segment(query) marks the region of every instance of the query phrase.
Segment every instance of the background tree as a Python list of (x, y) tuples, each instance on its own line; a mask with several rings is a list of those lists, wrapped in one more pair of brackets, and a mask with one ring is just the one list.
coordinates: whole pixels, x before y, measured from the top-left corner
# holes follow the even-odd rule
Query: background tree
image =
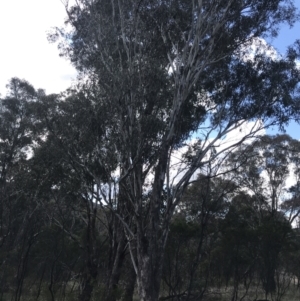
[[(246, 225), (251, 229), (255, 229), (255, 236), (260, 240), (257, 242), (257, 258), (261, 270), (259, 272), (266, 294), (275, 293), (276, 289), (280, 289), (280, 285), (279, 278), (276, 280), (276, 273), (281, 273), (285, 268), (280, 267), (280, 262), (283, 255), (284, 251), (290, 243), (289, 237), (292, 236), (291, 224), (298, 213), (297, 213), (295, 197), (288, 192), (294, 190), (295, 186), (289, 187), (286, 182), (288, 177), (298, 178), (298, 169), (293, 162), (298, 162), (299, 150), (299, 142), (286, 135), (278, 135), (276, 136), (263, 136), (258, 140), (250, 144), (243, 145), (237, 152), (231, 154), (228, 164), (234, 164), (228, 167), (234, 171), (232, 175), (237, 186), (241, 189), (250, 193), (252, 202), (251, 207), (247, 206), (251, 221), (256, 221), (251, 225)], [(239, 215), (243, 215), (240, 211)], [(242, 250), (241, 254), (245, 254)]]
[(14, 292), (10, 300), (20, 300), (23, 293), (23, 291), (28, 292), (30, 286), (26, 279), (29, 273), (30, 261), (32, 251), (36, 244), (40, 235), (43, 231), (43, 223), (44, 212), (39, 201), (39, 195), (43, 185), (43, 181), (38, 181), (31, 172), (32, 168), (31, 161), (35, 144), (38, 143), (39, 137), (35, 127), (37, 120), (34, 111), (35, 104), (44, 93), (42, 90), (36, 91), (29, 83), (24, 80), (13, 78), (7, 86), (8, 90), (6, 97), (0, 100), (0, 230), (1, 274), (0, 278), (1, 284), (1, 296), (5, 299), (7, 297), (6, 293), (10, 291)]
[(163, 288), (170, 294), (161, 298), (175, 300), (179, 298), (186, 300), (201, 300), (206, 293), (208, 288), (213, 283), (211, 265), (211, 256), (213, 251), (216, 246), (215, 244), (218, 239), (218, 234), (219, 222), (225, 215), (228, 205), (229, 196), (233, 193), (236, 188), (234, 184), (228, 181), (218, 178), (214, 179), (200, 174), (197, 179), (187, 190), (183, 197), (182, 203), (172, 220), (170, 227), (169, 239), (166, 248), (163, 276)]

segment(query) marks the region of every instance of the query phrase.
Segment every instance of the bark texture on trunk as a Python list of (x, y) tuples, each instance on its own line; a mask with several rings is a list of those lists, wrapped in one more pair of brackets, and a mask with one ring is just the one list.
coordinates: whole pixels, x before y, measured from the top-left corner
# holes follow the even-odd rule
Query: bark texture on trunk
[(121, 300), (124, 301), (132, 301), (133, 299), (134, 290), (136, 281), (136, 274), (134, 269), (133, 266), (131, 266), (129, 271), (127, 280), (125, 288), (124, 293)]
[(116, 300), (115, 291), (117, 288), (119, 281), (121, 273), (121, 269), (124, 261), (125, 253), (124, 251), (125, 247), (125, 239), (123, 236), (122, 238), (118, 243), (115, 251), (111, 269), (107, 285), (107, 288), (104, 299), (106, 301), (114, 301)]
[[(104, 301), (116, 301), (116, 291), (118, 287), (122, 269), (126, 255), (126, 249), (127, 239), (124, 230), (123, 224), (117, 216), (112, 214), (110, 222), (110, 229), (111, 249), (110, 253), (108, 277), (106, 285), (106, 291), (104, 295)], [(124, 190), (124, 186), (120, 184), (117, 208), (117, 213), (122, 216), (126, 213), (123, 212), (130, 212), (128, 206), (128, 202), (126, 197), (126, 193)], [(131, 217), (130, 215), (125, 219), (126, 223)]]
[[(162, 222), (163, 218), (162, 213), (162, 207), (164, 202), (163, 197), (163, 189), (167, 166), (169, 146), (167, 142), (162, 148), (159, 157), (159, 161), (155, 169), (155, 173), (152, 194), (149, 205), (149, 211), (146, 222), (142, 217), (138, 222), (137, 237), (137, 259), (138, 267), (137, 276), (138, 292), (141, 301), (158, 301), (161, 281), (165, 241), (168, 231), (169, 219), (165, 217), (163, 225)], [(171, 208), (166, 209), (171, 211)]]
[(159, 297), (160, 283), (160, 279), (161, 269), (155, 269), (152, 265), (152, 263), (155, 259), (151, 256), (145, 255), (140, 257), (139, 262), (139, 273), (137, 281), (138, 286), (138, 290), (140, 298), (141, 301), (157, 301)]
[(163, 246), (160, 239), (158, 239), (159, 232), (153, 230), (148, 232), (148, 236), (153, 236), (149, 239), (145, 236), (138, 237), (137, 259), (138, 265), (137, 283), (139, 296), (141, 301), (157, 301), (159, 297), (160, 284), (162, 272), (163, 258)]
[(92, 296), (93, 289), (93, 285), (91, 283), (91, 277), (88, 277), (83, 285), (85, 285), (84, 286), (79, 296), (79, 301), (90, 301)]

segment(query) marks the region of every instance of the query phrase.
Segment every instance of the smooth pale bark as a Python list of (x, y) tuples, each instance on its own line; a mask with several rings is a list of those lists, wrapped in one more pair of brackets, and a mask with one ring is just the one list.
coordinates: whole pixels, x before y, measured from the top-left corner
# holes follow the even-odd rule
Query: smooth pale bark
[[(160, 153), (160, 159), (155, 171), (152, 196), (150, 200), (150, 204), (148, 229), (144, 231), (142, 226), (144, 221), (139, 220), (139, 225), (137, 233), (137, 261), (138, 265), (137, 280), (139, 296), (141, 301), (157, 301), (159, 297), (160, 286), (162, 273), (163, 261), (167, 231), (169, 224), (169, 220), (167, 216), (165, 216), (163, 229), (161, 229), (161, 211), (163, 203), (162, 194), (165, 176), (167, 168), (169, 146), (166, 144)], [(167, 211), (171, 211), (171, 209), (167, 207)]]
[(142, 254), (140, 252), (138, 255), (138, 261), (139, 267), (137, 281), (139, 296), (141, 301), (157, 301), (159, 296), (160, 282), (162, 270), (161, 266), (162, 262), (162, 258), (160, 253), (158, 252), (158, 248), (153, 246), (147, 246), (148, 242), (147, 239), (144, 239), (143, 246), (140, 247), (144, 250)]

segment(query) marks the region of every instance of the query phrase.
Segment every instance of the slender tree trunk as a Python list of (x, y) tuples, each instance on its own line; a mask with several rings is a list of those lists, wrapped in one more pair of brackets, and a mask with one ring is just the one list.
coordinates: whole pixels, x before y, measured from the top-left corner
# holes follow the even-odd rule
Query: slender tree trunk
[(132, 301), (133, 299), (134, 290), (136, 281), (136, 273), (133, 266), (131, 264), (130, 270), (128, 274), (127, 282), (126, 284), (124, 293), (122, 297), (122, 301)]
[[(115, 254), (113, 260), (111, 271), (107, 285), (107, 290), (105, 294), (104, 300), (107, 301), (114, 301), (116, 298), (114, 292), (116, 289), (118, 285), (121, 273), (121, 269), (124, 261), (125, 249), (125, 239), (122, 235), (122, 239), (118, 242)], [(121, 230), (123, 233), (122, 229)]]
[(83, 284), (83, 288), (79, 296), (79, 301), (90, 301), (92, 296), (93, 288), (93, 286), (91, 282), (91, 276), (85, 275), (84, 283)]
[[(24, 281), (26, 274), (27, 271), (29, 254), (34, 241), (33, 235), (31, 233), (28, 241), (26, 241), (26, 233), (28, 236), (28, 233), (24, 231), (23, 236), (24, 234), (22, 250), (20, 253), (20, 260), (18, 268), (17, 279), (17, 286), (15, 294), (15, 301), (17, 301), (21, 300), (23, 287)], [(23, 245), (27, 244), (27, 246)]]
[[(111, 222), (112, 233), (111, 236), (111, 251), (109, 267), (109, 272), (104, 300), (107, 301), (116, 301), (115, 291), (118, 287), (119, 281), (121, 274), (121, 270), (124, 262), (127, 239), (126, 238), (123, 225), (120, 221), (116, 216), (112, 216), (113, 220)], [(118, 204), (118, 214), (122, 215), (126, 213), (123, 212), (131, 212), (127, 207), (128, 200), (127, 202), (126, 194), (122, 185), (121, 184), (119, 189)], [(131, 218), (130, 214), (125, 221), (127, 222)]]
[[(141, 301), (157, 301), (159, 297), (160, 286), (162, 275), (163, 262), (165, 243), (167, 236), (170, 218), (166, 216), (162, 218), (161, 213), (162, 207), (164, 202), (162, 198), (168, 159), (169, 145), (167, 142), (161, 150), (158, 163), (155, 170), (152, 195), (150, 200), (148, 220), (146, 229), (144, 231), (144, 219), (142, 218), (138, 219), (137, 232), (137, 261), (138, 267), (137, 276), (138, 292)], [(172, 210), (168, 203), (166, 210), (169, 217)], [(162, 219), (164, 222), (162, 225)]]
[(160, 284), (160, 279), (161, 269), (155, 269), (152, 265), (153, 261), (157, 261), (158, 258), (154, 258), (157, 256), (150, 256), (147, 254), (142, 255), (144, 256), (139, 256), (139, 271), (137, 280), (139, 296), (141, 301), (157, 301), (159, 296)]
[(157, 301), (159, 297), (160, 285), (162, 273), (163, 257), (163, 248), (160, 240), (157, 239), (157, 232), (147, 233), (152, 235), (151, 240), (144, 236), (138, 238), (137, 258), (138, 266), (137, 283), (139, 296), (141, 301)]
[(94, 283), (98, 276), (98, 266), (96, 246), (96, 224), (97, 208), (92, 209), (87, 201), (86, 208), (87, 208), (88, 224), (86, 229), (85, 248), (84, 253), (86, 265), (83, 274), (83, 287), (79, 295), (79, 301), (89, 301), (91, 300), (94, 287)]

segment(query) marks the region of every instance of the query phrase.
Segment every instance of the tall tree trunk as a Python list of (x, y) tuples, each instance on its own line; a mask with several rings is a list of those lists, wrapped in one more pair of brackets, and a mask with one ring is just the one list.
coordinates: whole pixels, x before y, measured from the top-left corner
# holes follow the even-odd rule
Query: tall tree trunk
[[(106, 291), (104, 297), (104, 301), (115, 301), (116, 297), (115, 292), (118, 286), (121, 274), (121, 270), (124, 262), (127, 239), (126, 238), (123, 225), (119, 218), (112, 214), (111, 227), (111, 248), (109, 264), (108, 278), (106, 286)], [(126, 197), (126, 193), (124, 190), (124, 186), (120, 185), (119, 189), (118, 204), (118, 214), (121, 215), (126, 214), (123, 212), (130, 212), (130, 209), (126, 206), (128, 206), (128, 201)], [(128, 222), (131, 218), (130, 214), (125, 221)]]
[(127, 278), (127, 282), (125, 288), (124, 293), (122, 297), (122, 301), (132, 301), (133, 299), (134, 290), (136, 281), (136, 273), (133, 266), (131, 264), (130, 269)]
[(138, 259), (139, 267), (137, 280), (138, 290), (139, 296), (141, 301), (157, 301), (159, 296), (160, 284), (161, 275), (162, 271), (162, 268), (157, 266), (157, 264), (161, 265), (162, 261), (161, 260), (161, 255), (155, 250), (152, 254), (149, 248), (146, 252), (138, 254)]
[[(113, 260), (111, 270), (108, 281), (107, 286), (107, 291), (106, 289), (104, 300), (107, 301), (114, 301), (116, 300), (115, 291), (117, 288), (119, 281), (121, 273), (121, 269), (124, 261), (125, 249), (125, 243), (126, 245), (125, 237), (120, 238), (120, 236), (119, 235), (120, 240), (117, 245), (115, 253), (113, 257)], [(119, 230), (123, 233), (122, 229)]]
[[(168, 159), (169, 145), (167, 142), (161, 149), (158, 163), (155, 169), (155, 174), (154, 178), (152, 195), (150, 200), (148, 217), (146, 223), (146, 228), (144, 219), (141, 214), (139, 219), (137, 222), (137, 265), (138, 263), (137, 276), (138, 292), (141, 301), (157, 301), (159, 297), (160, 286), (162, 275), (163, 260), (165, 245), (170, 219), (172, 209), (168, 203), (165, 215), (163, 218), (161, 212), (164, 201), (163, 200), (163, 191)], [(162, 220), (164, 221), (162, 225)]]
[(151, 237), (146, 237), (145, 234), (139, 235), (138, 233), (137, 240), (137, 259), (138, 267), (137, 280), (138, 290), (139, 296), (141, 301), (157, 301), (159, 296), (160, 285), (162, 273), (163, 258), (164, 252), (162, 240), (157, 238), (159, 234), (154, 228), (146, 234)]
[(83, 280), (82, 289), (79, 295), (79, 301), (89, 301), (91, 300), (94, 287), (94, 283), (98, 276), (98, 266), (96, 246), (96, 225), (97, 209), (89, 206), (92, 205), (88, 202), (86, 203), (88, 222), (86, 230), (85, 245), (84, 251), (85, 261), (85, 268), (83, 274)]
[(93, 284), (91, 283), (92, 277), (89, 275), (85, 275), (83, 283), (83, 288), (79, 296), (79, 301), (90, 301), (92, 297), (93, 288)]

